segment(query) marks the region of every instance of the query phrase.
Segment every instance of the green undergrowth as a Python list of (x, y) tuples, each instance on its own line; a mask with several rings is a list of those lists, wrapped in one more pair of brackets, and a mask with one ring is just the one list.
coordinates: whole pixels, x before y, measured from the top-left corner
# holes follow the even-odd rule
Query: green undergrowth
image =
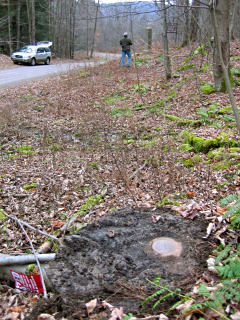
[(183, 131), (180, 136), (184, 139), (184, 144), (186, 145), (187, 144), (192, 147), (192, 151), (193, 151), (197, 153), (203, 153), (207, 154), (210, 150), (215, 149), (222, 147), (238, 147), (239, 143), (236, 141), (232, 139), (230, 139), (228, 135), (224, 133), (223, 132), (221, 136), (214, 138), (207, 139), (199, 137), (198, 137), (194, 135), (188, 131)]
[(216, 92), (216, 91), (213, 84), (211, 83), (206, 83), (202, 85), (201, 88), (200, 87), (202, 93), (206, 95), (208, 95), (212, 93)]
[(178, 117), (173, 115), (165, 114), (164, 117), (169, 120), (176, 122), (179, 126), (188, 126), (197, 127), (201, 125), (201, 121), (199, 120), (195, 120), (180, 118)]

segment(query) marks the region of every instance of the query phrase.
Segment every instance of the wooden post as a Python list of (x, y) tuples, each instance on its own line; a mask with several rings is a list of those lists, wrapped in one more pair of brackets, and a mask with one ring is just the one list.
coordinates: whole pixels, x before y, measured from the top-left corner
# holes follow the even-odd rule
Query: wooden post
[(149, 51), (149, 54), (152, 50), (152, 29), (151, 27), (147, 27), (146, 30), (147, 39), (146, 44), (147, 44), (146, 49), (148, 53)]

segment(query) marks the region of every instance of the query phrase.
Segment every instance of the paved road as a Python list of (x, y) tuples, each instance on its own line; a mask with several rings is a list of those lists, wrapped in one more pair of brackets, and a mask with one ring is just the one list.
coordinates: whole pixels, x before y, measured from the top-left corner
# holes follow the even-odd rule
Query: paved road
[(120, 56), (116, 54), (97, 54), (104, 58), (106, 57), (107, 59), (100, 61), (94, 61), (96, 62), (90, 61), (83, 62), (65, 63), (61, 64), (39, 65), (33, 66), (35, 67), (29, 66), (23, 66), (15, 68), (0, 70), (0, 88), (12, 87), (18, 84), (21, 84), (28, 81), (44, 78), (57, 74), (67, 72), (74, 69), (78, 69), (84, 67), (92, 66), (105, 63), (108, 59), (115, 59)]

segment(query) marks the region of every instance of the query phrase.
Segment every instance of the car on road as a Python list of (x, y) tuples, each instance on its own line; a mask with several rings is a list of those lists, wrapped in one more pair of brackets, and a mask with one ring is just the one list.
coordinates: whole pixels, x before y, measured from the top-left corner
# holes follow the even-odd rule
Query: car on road
[(26, 45), (19, 50), (12, 53), (11, 56), (11, 60), (12, 60), (14, 64), (24, 63), (29, 64), (32, 66), (34, 66), (39, 63), (45, 63), (46, 65), (50, 64), (51, 56), (51, 51), (49, 47), (53, 44), (49, 41), (41, 41), (34, 45)]

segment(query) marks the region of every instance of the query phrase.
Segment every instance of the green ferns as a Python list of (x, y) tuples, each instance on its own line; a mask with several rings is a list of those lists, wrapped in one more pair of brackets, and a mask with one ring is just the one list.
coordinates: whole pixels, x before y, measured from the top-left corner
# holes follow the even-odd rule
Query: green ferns
[(220, 206), (224, 208), (228, 206), (228, 205), (232, 203), (233, 205), (230, 206), (227, 210), (223, 216), (223, 218), (230, 218), (231, 223), (233, 227), (239, 227), (240, 225), (240, 194), (233, 194), (235, 195), (231, 195), (221, 200), (220, 201)]

